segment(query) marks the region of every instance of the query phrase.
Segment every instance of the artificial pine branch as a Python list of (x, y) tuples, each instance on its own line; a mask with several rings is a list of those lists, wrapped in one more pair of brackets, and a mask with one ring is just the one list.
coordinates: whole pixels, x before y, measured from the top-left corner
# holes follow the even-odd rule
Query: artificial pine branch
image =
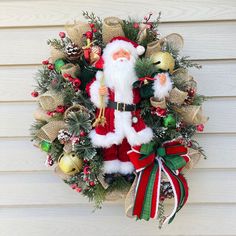
[(139, 78), (146, 77), (144, 76), (150, 77), (157, 72), (157, 70), (155, 66), (153, 64), (152, 60), (149, 58), (139, 58), (141, 59), (137, 59), (135, 66), (135, 70), (138, 77)]
[(137, 23), (137, 22), (129, 17), (128, 20), (123, 20), (123, 24), (122, 25), (123, 31), (125, 35), (125, 37), (126, 37), (135, 42), (137, 42), (138, 32), (139, 34), (139, 28), (134, 27), (134, 24)]
[(68, 129), (68, 132), (72, 134), (72, 135), (79, 136), (82, 130), (83, 132), (89, 133), (92, 128), (90, 116), (90, 114), (86, 112), (80, 111), (75, 112), (71, 111), (67, 116), (67, 117), (65, 121)]
[(97, 41), (93, 44), (98, 45), (103, 48), (105, 46), (103, 42), (102, 35), (102, 19), (94, 14), (93, 12), (89, 13), (88, 11), (83, 11), (82, 13), (85, 19), (88, 20), (88, 23), (93, 23), (95, 27), (96, 31), (94, 34), (94, 39), (92, 40)]
[(64, 41), (63, 41), (60, 39), (49, 39), (47, 42), (47, 44), (58, 50), (63, 51), (65, 47), (65, 45)]
[(189, 56), (185, 56), (181, 57), (182, 58), (176, 60), (176, 68), (183, 68), (185, 69), (195, 67), (193, 68), (201, 69), (202, 67), (201, 65), (189, 59)]
[(203, 103), (203, 102), (207, 100), (207, 99), (204, 95), (196, 94), (193, 99), (192, 104), (193, 105), (201, 106)]

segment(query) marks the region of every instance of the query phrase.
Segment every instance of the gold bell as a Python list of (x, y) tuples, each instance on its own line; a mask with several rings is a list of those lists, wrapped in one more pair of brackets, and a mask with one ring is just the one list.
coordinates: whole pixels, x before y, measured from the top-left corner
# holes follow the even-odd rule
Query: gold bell
[(175, 63), (175, 61), (173, 57), (170, 53), (166, 52), (160, 52), (162, 51), (151, 54), (151, 59), (152, 59), (154, 66), (155, 64), (157, 68), (162, 70), (164, 71), (168, 71), (172, 74), (174, 69)]
[(67, 174), (68, 175), (73, 175), (81, 171), (82, 170), (83, 162), (74, 152), (70, 152), (72, 153), (62, 153), (60, 157), (59, 158), (58, 163), (59, 167), (63, 173)]

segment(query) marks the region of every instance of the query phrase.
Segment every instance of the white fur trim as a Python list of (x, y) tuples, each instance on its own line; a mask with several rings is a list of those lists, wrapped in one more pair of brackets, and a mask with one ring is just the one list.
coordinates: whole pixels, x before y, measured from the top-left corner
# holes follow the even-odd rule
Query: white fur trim
[(131, 131), (127, 137), (128, 141), (131, 146), (135, 146), (143, 144), (145, 144), (151, 141), (153, 137), (153, 133), (151, 128), (147, 127), (146, 128), (138, 132), (137, 132), (133, 129), (129, 130)]
[(104, 161), (103, 166), (104, 173), (110, 174), (113, 173), (118, 173), (120, 170), (120, 161), (118, 160), (112, 160), (108, 161)]
[(92, 130), (89, 135), (90, 138), (92, 143), (93, 143), (93, 146), (97, 147), (108, 148), (112, 146), (114, 144), (118, 145), (121, 144), (122, 140), (123, 140), (123, 136), (117, 132), (116, 133), (112, 132), (107, 133), (109, 134), (103, 135), (97, 134), (95, 130)]
[(134, 170), (134, 167), (132, 163), (128, 161), (126, 162), (124, 162), (120, 161), (120, 166), (119, 173), (123, 175), (131, 174)]
[[(161, 99), (162, 99), (168, 96), (170, 91), (171, 91), (172, 87), (172, 82), (168, 73), (158, 73), (155, 77), (154, 76), (155, 80), (153, 84), (154, 96), (155, 97)], [(164, 74), (166, 77), (166, 81), (164, 85), (161, 85), (159, 80), (159, 76), (162, 74)]]
[(141, 131), (137, 132), (135, 130), (132, 126), (132, 117), (131, 112), (125, 112), (115, 111), (115, 118), (114, 122), (115, 126), (115, 132), (109, 132), (108, 134), (104, 135), (100, 135), (95, 132), (95, 130), (92, 130), (89, 135), (90, 138), (94, 146), (99, 147), (104, 147), (108, 148), (114, 144), (119, 145), (125, 137), (128, 141), (131, 146), (135, 146), (147, 143), (152, 140), (153, 134), (151, 128), (147, 127)]
[(103, 51), (103, 56), (105, 63), (106, 61), (106, 59), (110, 59), (112, 54), (120, 49), (124, 49), (128, 51), (136, 58), (138, 58), (138, 54), (136, 49), (132, 44), (132, 43), (124, 41), (125, 40), (115, 40), (114, 42), (108, 43)]
[(136, 52), (137, 50), (138, 55), (140, 55), (144, 54), (145, 50), (146, 49), (142, 46), (140, 45), (136, 47)]
[[(99, 71), (96, 74), (96, 79), (91, 85), (89, 89), (90, 89), (90, 98), (93, 104), (98, 108), (102, 107), (101, 106), (100, 102), (99, 89), (101, 86), (101, 82), (100, 82), (103, 75), (103, 72)], [(105, 105), (107, 105), (108, 101), (108, 96), (104, 96)]]

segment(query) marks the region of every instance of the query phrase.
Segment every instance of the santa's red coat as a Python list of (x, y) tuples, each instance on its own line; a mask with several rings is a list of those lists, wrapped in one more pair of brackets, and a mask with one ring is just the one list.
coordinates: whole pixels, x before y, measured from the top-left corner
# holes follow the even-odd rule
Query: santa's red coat
[[(123, 139), (126, 138), (131, 146), (140, 145), (144, 143), (148, 143), (152, 139), (153, 135), (152, 130), (148, 127), (146, 125), (140, 114), (141, 110), (139, 109), (131, 112), (129, 111), (120, 111), (113, 109), (115, 108), (106, 107), (105, 112), (106, 124), (103, 126), (99, 125), (90, 133), (90, 137), (92, 142), (94, 146), (106, 148), (110, 147), (114, 144), (118, 145), (122, 143)], [(90, 96), (91, 100), (97, 108), (96, 115), (97, 117), (99, 113), (100, 102), (99, 97), (99, 91), (100, 83), (98, 77), (95, 79), (87, 86), (86, 90)], [(138, 89), (132, 89), (131, 93), (133, 93), (133, 100), (132, 104), (138, 105), (141, 99), (140, 94)], [(115, 93), (112, 89), (108, 89), (108, 95), (105, 100), (106, 104), (110, 101), (118, 102), (115, 99)]]

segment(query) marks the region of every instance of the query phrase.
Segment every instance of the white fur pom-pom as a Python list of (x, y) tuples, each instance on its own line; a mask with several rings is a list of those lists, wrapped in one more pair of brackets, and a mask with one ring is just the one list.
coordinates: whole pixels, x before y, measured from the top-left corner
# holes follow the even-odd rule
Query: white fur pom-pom
[(146, 49), (142, 46), (140, 45), (136, 47), (137, 54), (140, 56), (140, 55), (144, 54), (145, 50)]

